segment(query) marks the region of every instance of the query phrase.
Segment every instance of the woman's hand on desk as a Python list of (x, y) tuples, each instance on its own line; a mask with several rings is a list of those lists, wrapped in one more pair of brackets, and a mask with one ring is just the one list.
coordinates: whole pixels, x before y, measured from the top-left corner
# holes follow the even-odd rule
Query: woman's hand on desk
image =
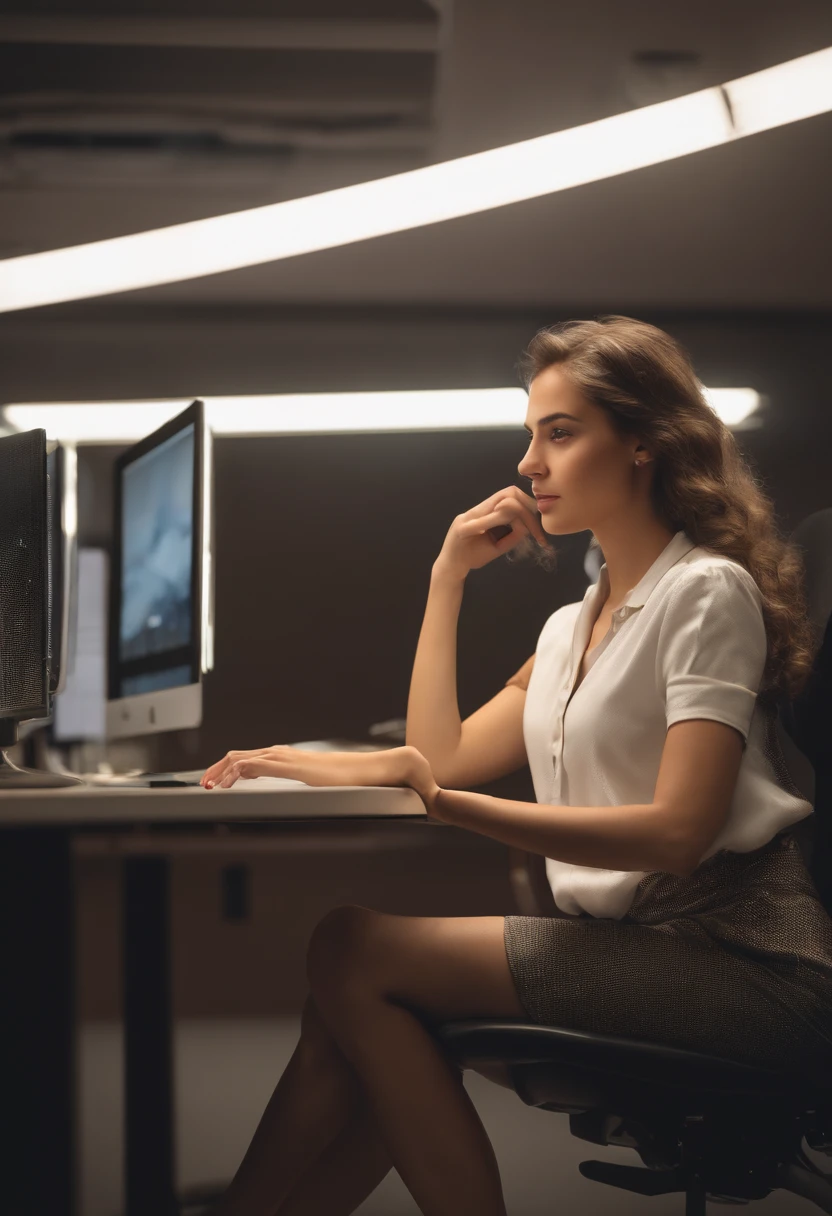
[(283, 745), (258, 750), (229, 752), (221, 761), (207, 769), (200, 782), (206, 788), (230, 788), (238, 779), (275, 776), (299, 780), (310, 785), (353, 786), (409, 786), (418, 792), (429, 814), (433, 811), (436, 797), (439, 791), (428, 762), (417, 749), (408, 746), (371, 752), (307, 752)]

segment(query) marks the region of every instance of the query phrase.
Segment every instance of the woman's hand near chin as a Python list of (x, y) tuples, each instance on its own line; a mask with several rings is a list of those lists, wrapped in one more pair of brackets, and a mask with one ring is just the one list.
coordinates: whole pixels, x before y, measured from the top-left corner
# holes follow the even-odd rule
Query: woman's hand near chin
[(285, 746), (276, 746), (259, 750), (230, 752), (220, 761), (206, 770), (200, 782), (206, 789), (231, 787), (238, 779), (275, 776), (298, 780), (310, 785), (349, 786), (410, 786), (420, 795), (428, 812), (432, 814), (438, 791), (429, 763), (415, 748), (408, 746), (369, 752), (309, 752)]

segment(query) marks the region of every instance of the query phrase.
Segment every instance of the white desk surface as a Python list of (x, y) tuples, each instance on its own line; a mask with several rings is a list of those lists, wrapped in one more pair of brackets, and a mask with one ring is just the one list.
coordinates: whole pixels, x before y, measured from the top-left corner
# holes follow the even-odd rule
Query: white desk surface
[(308, 786), (297, 781), (276, 785), (273, 778), (242, 782), (228, 790), (206, 790), (199, 786), (154, 788), (83, 786), (55, 789), (8, 789), (0, 792), (0, 829), (33, 826), (111, 826), (153, 823), (205, 823), (258, 821), (338, 819), (427, 818), (423, 802), (413, 789), (401, 787), (360, 787)]

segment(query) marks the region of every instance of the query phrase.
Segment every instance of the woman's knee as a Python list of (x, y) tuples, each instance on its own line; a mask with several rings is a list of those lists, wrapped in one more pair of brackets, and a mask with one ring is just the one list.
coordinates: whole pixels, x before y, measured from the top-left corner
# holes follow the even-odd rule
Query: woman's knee
[(308, 1063), (331, 1063), (337, 1057), (342, 1057), (341, 1051), (321, 1015), (311, 993), (305, 1002), (301, 1016), (301, 1031), (297, 1051)]
[(340, 905), (327, 913), (316, 925), (311, 935), (307, 950), (307, 978), (313, 995), (322, 996), (357, 978), (359, 955), (367, 948), (374, 918), (377, 914), (370, 909), (356, 905)]

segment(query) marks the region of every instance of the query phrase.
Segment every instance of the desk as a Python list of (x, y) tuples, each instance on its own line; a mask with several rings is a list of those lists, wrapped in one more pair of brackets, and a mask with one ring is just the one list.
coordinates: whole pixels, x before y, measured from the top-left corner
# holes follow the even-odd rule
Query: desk
[(2, 998), (0, 1002), (0, 1190), (4, 1211), (17, 1216), (78, 1216), (76, 1172), (76, 1072), (73, 850), (79, 836), (130, 834), (139, 845), (128, 850), (123, 863), (122, 918), (125, 1056), (125, 1187), (127, 1216), (175, 1216), (174, 1193), (168, 863), (164, 855), (166, 832), (203, 834), (217, 831), (271, 833), (309, 822), (414, 819), (431, 825), (419, 796), (409, 788), (296, 786), (258, 789), (256, 781), (245, 788), (207, 791), (199, 787), (152, 789), (84, 787), (54, 790), (11, 790), (0, 793), (0, 902), (3, 932)]

